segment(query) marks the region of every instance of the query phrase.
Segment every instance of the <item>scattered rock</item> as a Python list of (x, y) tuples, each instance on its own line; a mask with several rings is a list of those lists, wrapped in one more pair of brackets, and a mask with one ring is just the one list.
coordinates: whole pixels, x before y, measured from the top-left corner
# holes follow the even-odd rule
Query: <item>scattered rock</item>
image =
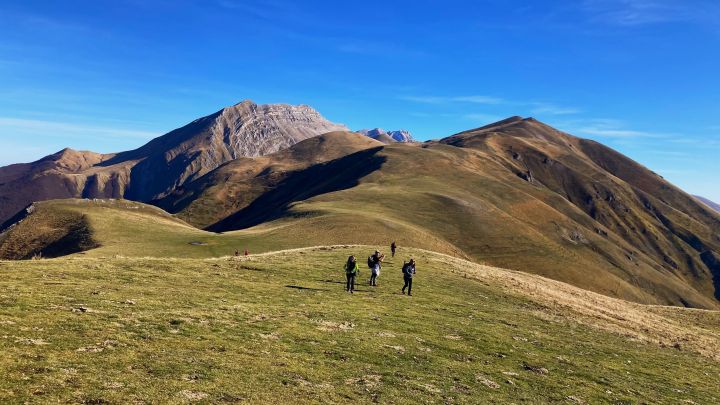
[(446, 335), (445, 338), (451, 340), (462, 340), (463, 338), (461, 336), (457, 335)]
[(260, 322), (272, 319), (268, 315), (264, 314), (260, 313), (262, 314), (258, 314), (249, 320), (248, 322)]
[(401, 353), (404, 353), (405, 351), (404, 347), (400, 346), (398, 346), (384, 345), (383, 347), (389, 348), (397, 351)]
[(517, 173), (517, 176), (528, 182), (533, 183), (534, 181), (532, 173), (528, 170), (529, 171)]
[(28, 345), (46, 345), (50, 344), (48, 342), (44, 340), (39, 338), (35, 339), (31, 338), (17, 338), (15, 341), (16, 343), (20, 343)]
[(487, 377), (483, 375), (477, 375), (476, 377), (476, 381), (492, 389), (496, 389), (500, 388), (500, 385), (495, 382), (491, 380)]
[(381, 376), (377, 375), (371, 375), (366, 375), (362, 377), (358, 378), (351, 378), (346, 380), (344, 384), (351, 385), (361, 385), (367, 388), (373, 388), (378, 386), (381, 382)]
[(569, 396), (565, 398), (571, 402), (578, 404), (586, 404), (586, 402), (580, 398), (575, 396)]
[(262, 339), (269, 340), (277, 340), (281, 337), (275, 332), (271, 332), (273, 333), (265, 334), (260, 333), (259, 335)]
[(78, 352), (84, 352), (95, 353), (104, 351), (106, 349), (110, 349), (115, 347), (119, 345), (118, 341), (110, 340), (105, 340), (104, 342), (89, 346), (81, 347), (76, 350)]
[(546, 375), (550, 372), (545, 368), (540, 366), (532, 365), (525, 363), (523, 363), (523, 367), (525, 370), (533, 372), (540, 375)]
[(181, 378), (186, 381), (193, 382), (197, 381), (203, 378), (203, 375), (196, 373), (191, 373), (193, 374), (185, 375)]
[(519, 374), (515, 372), (509, 371), (506, 371), (504, 372), (501, 373), (508, 376), (518, 376)]
[(328, 332), (341, 331), (348, 331), (352, 330), (355, 326), (355, 324), (351, 322), (336, 322), (330, 321), (322, 320), (316, 322), (319, 323), (318, 329)]
[(470, 394), (471, 392), (471, 387), (468, 386), (463, 384), (459, 384), (452, 387), (452, 390), (458, 392), (465, 394)]
[(208, 394), (203, 392), (193, 391), (188, 390), (184, 390), (180, 392), (182, 396), (191, 401), (199, 401), (204, 399), (208, 397)]
[(127, 300), (123, 303), (130, 305), (134, 305), (137, 303), (133, 300)]
[(377, 335), (377, 336), (382, 337), (387, 337), (392, 338), (396, 337), (396, 335), (390, 332), (379, 332)]
[(428, 383), (422, 383), (416, 382), (416, 386), (417, 385), (422, 388), (429, 392), (434, 393), (436, 394), (441, 392), (442, 391), (433, 385)]

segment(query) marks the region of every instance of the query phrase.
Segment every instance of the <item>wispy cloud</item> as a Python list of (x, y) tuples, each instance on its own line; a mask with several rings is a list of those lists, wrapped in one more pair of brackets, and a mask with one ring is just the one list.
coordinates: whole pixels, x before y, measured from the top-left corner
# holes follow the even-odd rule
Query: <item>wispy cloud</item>
[(613, 138), (617, 140), (628, 140), (644, 138), (671, 138), (672, 135), (665, 133), (660, 133), (636, 129), (621, 120), (606, 118), (596, 118), (592, 119), (578, 119), (556, 124), (567, 132), (575, 135), (582, 136), (606, 138)]
[(470, 95), (468, 96), (400, 96), (400, 100), (410, 101), (419, 103), (430, 104), (464, 103), (482, 104), (491, 105), (503, 104), (507, 102), (501, 98), (481, 95)]
[(455, 96), (433, 96), (424, 95), (420, 96), (400, 96), (399, 99), (418, 103), (435, 105), (456, 103), (477, 104), (492, 106), (504, 105), (505, 106), (511, 106), (516, 109), (522, 109), (533, 114), (558, 115), (566, 115), (577, 114), (581, 112), (580, 108), (561, 106), (552, 103), (540, 102), (522, 102), (509, 100), (498, 97), (483, 95)]
[(720, 4), (715, 0), (696, 0), (692, 1), (684, 0), (582, 0), (581, 5), (582, 9), (589, 14), (591, 19), (600, 22), (623, 26), (638, 26), (652, 24), (676, 22), (695, 23), (710, 23), (716, 25), (720, 22)]
[(331, 43), (335, 50), (345, 53), (371, 56), (384, 55), (394, 55), (395, 57), (410, 58), (420, 58), (427, 57), (429, 54), (423, 51), (402, 46), (401, 45), (389, 42), (371, 41), (359, 39), (335, 38), (324, 37), (323, 39)]
[(582, 111), (580, 109), (573, 107), (567, 107), (559, 106), (554, 104), (546, 103), (531, 103), (536, 106), (530, 111), (534, 114), (564, 115), (569, 115), (578, 114)]
[(249, 1), (225, 0), (218, 0), (217, 5), (224, 9), (240, 11), (252, 16), (267, 20), (289, 20), (294, 22), (298, 22), (303, 20), (307, 20), (309, 16), (303, 9), (298, 7), (295, 3), (277, 0)]
[(0, 117), (0, 137), (15, 137), (25, 135), (39, 135), (53, 137), (81, 137), (94, 136), (98, 138), (125, 138), (129, 137), (133, 138), (149, 140), (160, 134), (153, 132), (119, 128), (90, 125), (62, 122), (15, 118), (11, 117)]
[(592, 135), (604, 137), (630, 137), (634, 138), (641, 137), (653, 137), (656, 136), (648, 132), (632, 130), (624, 129), (617, 129), (594, 127), (582, 127), (577, 130), (580, 134)]

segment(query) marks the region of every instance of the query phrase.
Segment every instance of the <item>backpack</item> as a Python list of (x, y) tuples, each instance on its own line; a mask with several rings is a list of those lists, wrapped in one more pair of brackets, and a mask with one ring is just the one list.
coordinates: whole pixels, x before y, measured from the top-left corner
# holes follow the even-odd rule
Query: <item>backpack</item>
[(369, 256), (367, 262), (368, 268), (373, 269), (375, 265), (375, 261), (373, 255)]

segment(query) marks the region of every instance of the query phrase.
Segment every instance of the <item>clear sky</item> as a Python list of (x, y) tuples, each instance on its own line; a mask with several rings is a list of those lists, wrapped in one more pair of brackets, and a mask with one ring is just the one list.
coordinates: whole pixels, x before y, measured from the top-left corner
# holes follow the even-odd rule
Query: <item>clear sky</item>
[(409, 129), (420, 140), (442, 137), (513, 115), (533, 116), (570, 133), (604, 142), (642, 163), (688, 191), (720, 201), (720, 0), (620, 0), (514, 1), (508, 0), (422, 1), (161, 0), (68, 1), (0, 0), (0, 165), (34, 160), (65, 147), (106, 152), (130, 149), (201, 116), (248, 98), (260, 103), (310, 104), (330, 119), (354, 128)]

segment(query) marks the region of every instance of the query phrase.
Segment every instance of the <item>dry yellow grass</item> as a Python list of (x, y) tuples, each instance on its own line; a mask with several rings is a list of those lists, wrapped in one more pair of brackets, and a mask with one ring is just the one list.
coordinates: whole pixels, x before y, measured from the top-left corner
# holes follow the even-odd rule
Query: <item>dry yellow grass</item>
[(534, 312), (550, 321), (568, 319), (595, 328), (610, 332), (639, 341), (696, 352), (715, 360), (720, 360), (720, 311), (638, 304), (606, 296), (533, 274), (491, 267), (440, 254), (428, 255), (428, 259), (438, 265), (447, 264), (475, 279), (500, 286), (509, 293), (528, 298), (543, 306)]

